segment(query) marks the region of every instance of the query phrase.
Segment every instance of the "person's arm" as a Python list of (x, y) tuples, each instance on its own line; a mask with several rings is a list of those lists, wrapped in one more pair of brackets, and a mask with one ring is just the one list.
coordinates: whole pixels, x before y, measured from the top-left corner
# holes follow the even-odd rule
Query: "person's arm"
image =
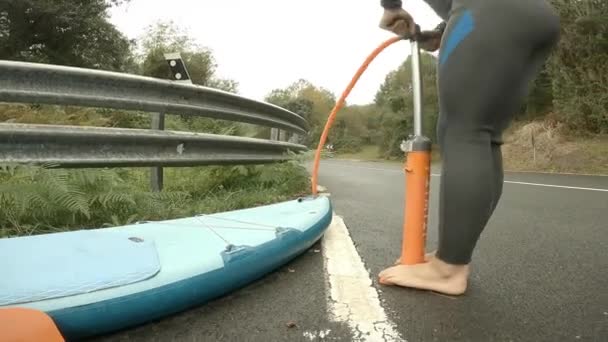
[(402, 1), (400, 0), (381, 0), (381, 6), (386, 9), (392, 9), (401, 8), (402, 6)]
[(402, 8), (402, 0), (381, 0), (381, 6), (385, 9), (379, 25), (381, 28), (392, 32), (405, 38), (409, 38), (416, 34), (416, 28), (414, 20), (410, 14)]
[(445, 22), (440, 23), (434, 30), (428, 31), (423, 31), (420, 33), (416, 33), (416, 25), (411, 15), (402, 8), (402, 0), (381, 0), (381, 5), (384, 9), (384, 13), (380, 23), (380, 27), (393, 32), (397, 34), (408, 38), (413, 37), (420, 42), (420, 47), (425, 50), (432, 52), (437, 50), (440, 46), (442, 36), (446, 26)]

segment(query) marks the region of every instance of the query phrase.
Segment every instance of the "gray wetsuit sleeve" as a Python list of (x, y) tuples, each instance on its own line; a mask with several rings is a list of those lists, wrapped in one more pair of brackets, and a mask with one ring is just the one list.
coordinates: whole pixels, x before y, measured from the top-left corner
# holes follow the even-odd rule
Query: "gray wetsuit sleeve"
[(436, 13), (438, 16), (444, 20), (448, 20), (451, 7), (452, 7), (452, 0), (424, 0)]
[(391, 9), (398, 8), (402, 7), (402, 1), (400, 0), (381, 0), (381, 6), (386, 9)]

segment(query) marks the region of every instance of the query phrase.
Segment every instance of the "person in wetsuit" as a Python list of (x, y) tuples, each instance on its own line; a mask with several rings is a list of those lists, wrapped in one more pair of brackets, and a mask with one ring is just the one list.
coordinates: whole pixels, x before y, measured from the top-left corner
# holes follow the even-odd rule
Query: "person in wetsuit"
[(444, 21), (437, 29), (416, 35), (415, 23), (410, 14), (403, 9), (401, 0), (381, 0), (381, 6), (385, 9), (379, 26), (403, 37), (419, 40), (421, 49), (432, 51), (439, 49), (437, 78), (439, 109), (437, 136), (441, 157), (442, 169), (440, 185), (438, 249), (427, 254), (424, 263), (413, 265), (394, 265), (379, 273), (380, 283), (430, 290), (451, 295), (459, 295), (465, 292), (470, 271), (469, 267), (474, 249), (482, 232), (501, 198), (503, 182), (503, 170), (501, 150), (503, 132), (510, 123), (528, 93), (530, 83), (537, 75), (559, 40), (560, 32), (559, 17), (546, 0), (424, 0)]

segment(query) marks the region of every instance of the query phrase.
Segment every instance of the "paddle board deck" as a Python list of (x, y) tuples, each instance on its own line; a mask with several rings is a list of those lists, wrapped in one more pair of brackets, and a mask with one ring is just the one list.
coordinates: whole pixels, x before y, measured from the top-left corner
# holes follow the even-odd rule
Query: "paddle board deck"
[(82, 230), (22, 237), (0, 239), (0, 269), (4, 275), (0, 279), (0, 307), (20, 307), (37, 309), (45, 312), (53, 319), (66, 339), (77, 339), (103, 334), (138, 325), (199, 305), (246, 285), (281, 266), (311, 247), (322, 235), (331, 222), (332, 210), (329, 198), (322, 196), (305, 198), (258, 207), (206, 215), (162, 221), (146, 222), (110, 228)]

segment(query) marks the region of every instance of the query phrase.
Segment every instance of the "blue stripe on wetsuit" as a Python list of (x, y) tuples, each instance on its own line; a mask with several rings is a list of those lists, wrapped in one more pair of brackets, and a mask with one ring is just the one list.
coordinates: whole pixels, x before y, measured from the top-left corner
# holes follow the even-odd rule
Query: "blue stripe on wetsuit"
[(458, 45), (461, 42), (473, 31), (474, 27), (474, 20), (472, 14), (470, 10), (466, 10), (458, 20), (447, 38), (445, 45), (440, 52), (440, 65), (444, 64), (449, 56)]

